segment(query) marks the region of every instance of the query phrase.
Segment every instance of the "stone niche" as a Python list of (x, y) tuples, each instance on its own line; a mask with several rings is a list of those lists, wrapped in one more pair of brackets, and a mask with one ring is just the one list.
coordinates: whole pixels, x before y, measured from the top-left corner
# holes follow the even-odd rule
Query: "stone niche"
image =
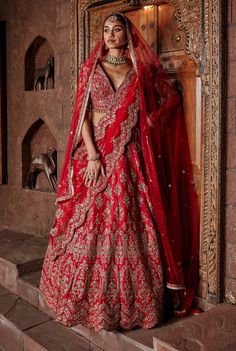
[(47, 89), (53, 89), (55, 84), (54, 73), (55, 69), (54, 64), (54, 58), (55, 56), (52, 48), (46, 38), (39, 36), (34, 39), (34, 40), (28, 49), (25, 56), (25, 91)]
[(46, 124), (42, 119), (39, 119), (31, 125), (24, 137), (22, 144), (22, 185), (24, 189), (46, 192), (56, 192), (57, 163), (56, 140)]

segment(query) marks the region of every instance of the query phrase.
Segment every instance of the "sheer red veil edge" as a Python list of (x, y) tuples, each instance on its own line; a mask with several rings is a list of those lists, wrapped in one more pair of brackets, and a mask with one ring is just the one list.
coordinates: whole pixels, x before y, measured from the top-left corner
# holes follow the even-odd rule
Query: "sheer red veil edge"
[[(158, 226), (162, 248), (163, 263), (167, 288), (176, 290), (184, 289), (184, 299), (182, 307), (183, 313), (188, 310), (192, 303), (195, 293), (197, 284), (198, 262), (199, 211), (197, 197), (194, 187), (193, 175), (181, 98), (167, 75), (158, 59), (135, 27), (126, 17), (122, 15), (126, 23), (129, 50), (128, 51), (137, 75), (138, 84), (140, 92), (140, 129), (141, 145), (146, 169), (146, 173), (153, 205), (154, 215)], [(81, 139), (81, 131), (88, 103), (91, 83), (98, 58), (105, 54), (104, 42), (100, 41), (96, 46), (83, 66), (79, 78), (69, 139), (58, 189), (57, 200), (58, 204), (72, 198), (74, 194), (74, 189), (72, 181), (73, 173), (72, 159), (73, 153)]]

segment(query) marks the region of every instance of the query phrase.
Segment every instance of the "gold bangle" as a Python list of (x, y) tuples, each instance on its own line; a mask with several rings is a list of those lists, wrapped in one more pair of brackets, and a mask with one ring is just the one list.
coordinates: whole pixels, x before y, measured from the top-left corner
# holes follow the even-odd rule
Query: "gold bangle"
[(100, 158), (100, 153), (96, 153), (98, 154), (91, 155), (87, 157), (87, 161), (94, 161)]

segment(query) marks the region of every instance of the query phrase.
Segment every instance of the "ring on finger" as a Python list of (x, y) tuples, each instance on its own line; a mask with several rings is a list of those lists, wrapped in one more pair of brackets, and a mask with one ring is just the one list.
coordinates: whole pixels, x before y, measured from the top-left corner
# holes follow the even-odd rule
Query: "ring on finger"
[(94, 174), (90, 174), (89, 177), (90, 180), (94, 180), (95, 179), (95, 175)]

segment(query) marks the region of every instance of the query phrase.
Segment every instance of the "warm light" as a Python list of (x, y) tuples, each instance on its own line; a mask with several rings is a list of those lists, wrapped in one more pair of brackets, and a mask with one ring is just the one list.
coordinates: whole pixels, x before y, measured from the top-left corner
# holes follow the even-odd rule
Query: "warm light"
[(150, 5), (148, 6), (144, 6), (144, 10), (148, 10), (154, 7), (154, 5)]

